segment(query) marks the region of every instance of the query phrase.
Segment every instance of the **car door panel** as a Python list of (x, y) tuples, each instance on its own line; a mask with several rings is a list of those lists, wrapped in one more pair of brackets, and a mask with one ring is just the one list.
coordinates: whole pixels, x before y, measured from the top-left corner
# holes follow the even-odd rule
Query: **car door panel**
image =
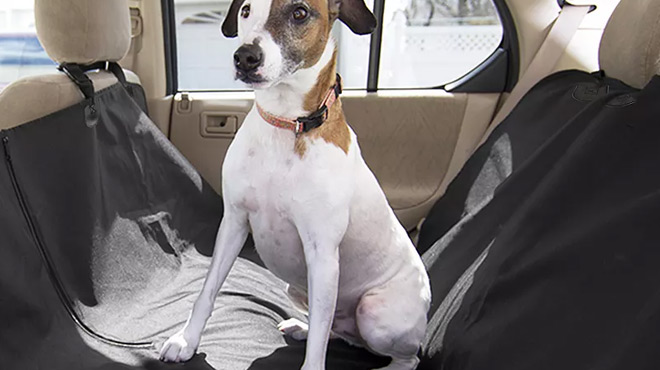
[[(409, 91), (382, 92), (370, 94), (357, 91), (349, 91), (341, 98), (347, 120), (357, 135), (363, 157), (376, 176), (397, 216), (407, 229), (413, 229), (444, 190), (446, 173), (456, 172), (472, 151), (489, 123), (498, 100), (499, 94), (472, 94), (462, 93), (452, 94), (439, 89), (420, 94)], [(175, 146), (184, 154), (216, 191), (221, 191), (221, 168), (224, 157), (233, 136), (227, 133), (211, 136), (204, 132), (204, 120), (210, 115), (223, 116), (238, 116), (237, 128), (241, 123), (253, 103), (252, 93), (200, 93), (188, 94), (190, 101), (184, 103), (180, 93), (176, 96), (171, 120), (170, 137)]]

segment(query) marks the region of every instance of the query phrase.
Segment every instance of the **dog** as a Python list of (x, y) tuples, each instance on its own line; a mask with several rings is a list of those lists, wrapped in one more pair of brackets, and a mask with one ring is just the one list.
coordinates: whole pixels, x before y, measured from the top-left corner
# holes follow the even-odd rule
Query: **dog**
[(357, 34), (371, 33), (376, 26), (376, 19), (361, 0), (233, 0), (222, 28), (223, 35), (238, 38), (242, 44), (233, 55), (236, 77), (255, 89), (255, 102), (227, 152), (222, 171), (222, 189), (225, 211), (217, 234), (212, 261), (201, 292), (184, 327), (165, 342), (160, 351), (161, 360), (172, 362), (187, 361), (195, 354), (206, 322), (211, 315), (215, 298), (251, 229), (258, 253), (268, 270), (289, 284), (288, 293), (295, 305), (308, 313), (309, 325), (294, 319), (281, 322), (278, 329), (295, 339), (307, 341), (303, 370), (324, 369), (328, 339), (332, 336), (393, 359), (386, 369), (414, 369), (419, 361), (417, 354), (424, 336), (431, 296), (428, 276), (416, 249), (390, 207), (375, 177), (362, 158), (356, 136), (347, 124), (340, 104), (341, 82), (336, 72), (336, 47), (329, 31), (337, 18)]

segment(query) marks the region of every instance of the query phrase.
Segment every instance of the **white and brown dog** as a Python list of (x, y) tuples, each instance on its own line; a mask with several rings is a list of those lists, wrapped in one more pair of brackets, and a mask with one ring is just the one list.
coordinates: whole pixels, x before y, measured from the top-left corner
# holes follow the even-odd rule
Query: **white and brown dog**
[(408, 236), (391, 209), (376, 179), (363, 160), (355, 135), (346, 123), (339, 100), (340, 82), (335, 76), (336, 46), (330, 35), (331, 26), (337, 18), (359, 34), (371, 33), (377, 21), (361, 0), (234, 0), (222, 28), (227, 37), (238, 36), (242, 44), (234, 55), (236, 77), (255, 88), (256, 102), (229, 148), (223, 167), (223, 193), (225, 212), (217, 236), (212, 262), (203, 287), (185, 327), (166, 341), (161, 350), (161, 359), (178, 363), (190, 359), (198, 346), (206, 322), (211, 315), (215, 298), (251, 229), (259, 255), (271, 272), (289, 284), (288, 291), (296, 306), (309, 311), (309, 326), (296, 320), (280, 322), (279, 329), (297, 339), (307, 339), (303, 369), (324, 369), (327, 343), (331, 334), (393, 359), (387, 369), (414, 369), (418, 362), (417, 353), (424, 335), (430, 299), (429, 281), (422, 262)]

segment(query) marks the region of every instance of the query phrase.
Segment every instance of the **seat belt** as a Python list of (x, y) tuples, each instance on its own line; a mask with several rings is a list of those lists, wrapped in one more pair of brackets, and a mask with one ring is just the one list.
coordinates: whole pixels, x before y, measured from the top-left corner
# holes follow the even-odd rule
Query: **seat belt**
[(594, 7), (591, 5), (574, 5), (565, 2), (552, 27), (526, 70), (511, 92), (509, 96), (495, 116), (481, 141), (477, 147), (481, 146), (485, 142), (492, 132), (509, 114), (526, 93), (537, 83), (552, 72), (586, 15)]

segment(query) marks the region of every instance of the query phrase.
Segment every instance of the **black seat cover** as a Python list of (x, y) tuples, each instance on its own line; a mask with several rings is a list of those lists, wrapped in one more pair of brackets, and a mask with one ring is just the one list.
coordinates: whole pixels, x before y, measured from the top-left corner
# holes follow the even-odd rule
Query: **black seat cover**
[[(159, 345), (185, 322), (205, 276), (222, 212), (222, 200), (160, 132), (119, 83), (96, 94), (94, 100), (99, 119), (91, 123), (85, 116), (86, 101), (30, 123), (0, 133), (4, 150), (0, 176), (0, 369), (138, 369), (172, 368), (157, 360)], [(285, 294), (285, 284), (267, 271), (247, 259), (239, 258), (222, 290), (197, 355), (192, 361), (176, 368), (197, 369), (297, 368), (303, 361), (304, 343), (288, 342), (275, 326), (279, 321), (292, 317), (304, 318), (292, 306)], [(365, 369), (384, 364), (387, 360), (338, 342), (332, 342), (329, 354), (330, 368)]]
[(471, 159), (430, 214), (420, 236), (420, 246), (427, 251), (424, 257), (430, 272), (434, 297), (421, 369), (657, 369), (660, 364), (656, 343), (660, 343), (660, 269), (656, 268), (660, 255), (660, 230), (657, 226), (660, 203), (660, 128), (656, 121), (660, 113), (660, 77), (656, 77), (640, 92), (599, 74), (570, 71), (552, 75), (533, 88)]
[[(430, 215), (422, 230), (421, 244), (432, 281), (434, 300), (420, 369), (586, 369), (657, 368), (660, 321), (657, 214), (660, 209), (660, 126), (656, 124), (660, 106), (660, 78), (654, 79), (641, 93), (600, 75), (572, 71), (550, 76), (534, 88), (467, 164)], [(91, 122), (85, 116), (87, 101), (27, 124), (0, 133), (3, 150), (0, 183), (0, 369), (297, 369), (303, 361), (304, 343), (288, 341), (275, 329), (278, 321), (291, 317), (302, 318), (284, 295), (284, 283), (248, 259), (239, 258), (221, 292), (197, 355), (185, 365), (166, 365), (157, 360), (157, 346), (184, 323), (204, 279), (223, 205), (220, 199), (151, 122), (120, 84), (95, 94), (98, 120)], [(328, 353), (328, 369), (367, 369), (385, 365), (388, 360), (333, 340)]]

